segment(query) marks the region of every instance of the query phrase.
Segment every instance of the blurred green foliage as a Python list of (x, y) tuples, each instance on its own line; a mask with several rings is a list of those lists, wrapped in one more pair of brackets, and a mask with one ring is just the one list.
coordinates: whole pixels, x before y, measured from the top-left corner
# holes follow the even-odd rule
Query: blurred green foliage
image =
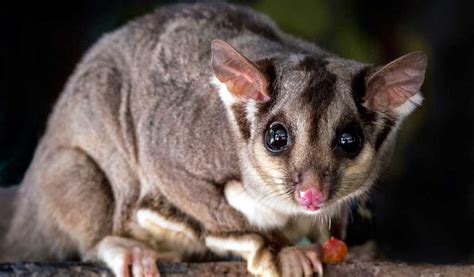
[(328, 30), (329, 17), (327, 1), (315, 0), (300, 0), (296, 5), (294, 1), (275, 0), (262, 0), (253, 5), (255, 9), (260, 11), (266, 14), (273, 19), (285, 30), (291, 33), (299, 35), (308, 38), (320, 36)]
[(352, 9), (352, 5), (344, 4), (337, 5), (330, 1), (316, 0), (302, 0), (297, 2), (281, 0), (261, 0), (254, 4), (254, 8), (270, 16), (284, 30), (290, 33), (297, 35), (314, 42), (344, 57), (371, 63), (380, 61), (380, 52), (374, 39), (369, 36), (362, 30)]

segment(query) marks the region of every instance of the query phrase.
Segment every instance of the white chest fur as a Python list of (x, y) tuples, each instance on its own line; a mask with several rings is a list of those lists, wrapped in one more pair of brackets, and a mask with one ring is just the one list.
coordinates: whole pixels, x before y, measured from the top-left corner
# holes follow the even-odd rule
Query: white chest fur
[(263, 229), (265, 229), (285, 226), (289, 219), (289, 216), (273, 209), (260, 203), (249, 195), (240, 182), (235, 181), (231, 181), (226, 184), (225, 191), (225, 196), (229, 204), (236, 209), (243, 213), (251, 224)]

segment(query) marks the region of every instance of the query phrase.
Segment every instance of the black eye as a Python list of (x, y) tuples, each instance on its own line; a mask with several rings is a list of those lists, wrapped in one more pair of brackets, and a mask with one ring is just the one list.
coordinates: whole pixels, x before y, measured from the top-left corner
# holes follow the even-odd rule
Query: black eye
[(337, 134), (336, 142), (339, 148), (343, 150), (347, 154), (352, 157), (358, 155), (362, 147), (362, 133), (360, 127), (347, 127), (345, 128)]
[(270, 151), (274, 153), (279, 153), (286, 149), (289, 140), (288, 135), (288, 131), (286, 127), (283, 123), (277, 122), (273, 122), (267, 130), (265, 136), (265, 142), (266, 148)]

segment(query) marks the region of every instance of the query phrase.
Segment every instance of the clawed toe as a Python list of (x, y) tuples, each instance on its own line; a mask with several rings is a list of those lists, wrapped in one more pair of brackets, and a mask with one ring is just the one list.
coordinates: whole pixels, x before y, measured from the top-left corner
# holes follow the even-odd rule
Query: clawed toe
[(321, 257), (319, 247), (316, 245), (310, 245), (312, 246), (301, 247), (297, 246), (284, 248), (279, 254), (280, 264), (282, 276), (313, 276), (314, 273), (318, 273), (319, 277), (323, 275), (323, 267), (321, 261)]
[(113, 271), (114, 275), (118, 277), (151, 277), (160, 276), (156, 262), (159, 257), (158, 253), (148, 248), (137, 241), (119, 237), (108, 237), (98, 244), (98, 258), (105, 262), (109, 268)]
[(134, 247), (133, 252), (133, 259), (132, 272), (134, 277), (150, 277), (159, 276), (159, 272), (156, 263), (157, 254), (153, 251), (145, 249), (145, 250), (139, 247)]
[(147, 250), (142, 249), (138, 247), (135, 247), (131, 250), (124, 250), (125, 253), (116, 257), (114, 263), (111, 267), (114, 273), (118, 277), (152, 277), (159, 276), (159, 272), (156, 263), (156, 255), (153, 251)]

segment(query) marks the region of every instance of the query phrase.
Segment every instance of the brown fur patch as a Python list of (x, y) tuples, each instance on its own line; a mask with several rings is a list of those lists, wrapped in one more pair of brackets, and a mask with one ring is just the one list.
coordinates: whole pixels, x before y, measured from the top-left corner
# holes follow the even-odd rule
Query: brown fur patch
[(157, 193), (150, 193), (143, 198), (138, 204), (136, 210), (145, 209), (149, 209), (155, 211), (164, 217), (168, 218), (172, 221), (177, 221), (181, 222), (190, 228), (194, 232), (200, 237), (202, 233), (202, 227), (199, 223), (183, 213), (179, 210), (173, 205), (166, 200), (166, 198)]
[(231, 109), (234, 115), (239, 129), (242, 136), (244, 140), (248, 141), (250, 137), (251, 133), (250, 132), (250, 124), (248, 121), (247, 116), (246, 107), (244, 102), (239, 102), (233, 105), (232, 104)]

